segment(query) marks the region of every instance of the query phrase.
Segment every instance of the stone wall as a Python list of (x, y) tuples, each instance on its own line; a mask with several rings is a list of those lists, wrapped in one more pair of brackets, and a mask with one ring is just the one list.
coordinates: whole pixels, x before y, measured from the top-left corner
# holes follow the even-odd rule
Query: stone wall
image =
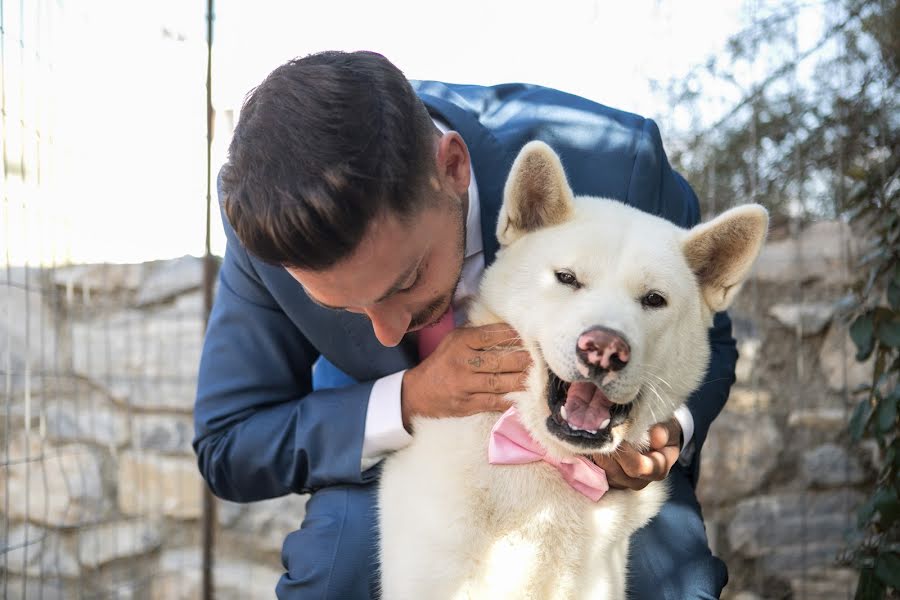
[[(84, 265), (48, 270), (13, 270), (8, 283), (3, 279), (1, 297), (8, 298), (9, 318), (0, 321), (0, 358), (0, 371), (11, 365), (10, 391), (0, 411), (0, 525), (7, 550), (0, 564), (1, 579), (9, 598), (41, 598), (106, 597), (168, 599), (200, 598), (202, 483), (190, 443), (193, 435), (191, 414), (203, 332), (202, 261), (191, 256), (171, 261), (133, 265)], [(279, 555), (282, 536), (300, 526), (306, 498), (295, 496), (243, 506), (219, 501), (215, 572), (216, 598), (270, 598), (281, 571)]]
[[(4, 583), (10, 597), (56, 597), (199, 598), (202, 483), (190, 445), (195, 376), (202, 340), (202, 261), (188, 256), (179, 260), (133, 265), (86, 265), (39, 271), (13, 270), (3, 286), (11, 316), (0, 326), (0, 371), (12, 371), (0, 418), (0, 449), (4, 454), (0, 476), (0, 508), (6, 543)], [(871, 477), (873, 455), (848, 451), (844, 429), (849, 415), (846, 387), (865, 379), (866, 368), (855, 365), (845, 326), (835, 316), (847, 281), (848, 230), (835, 223), (819, 223), (796, 237), (771, 242), (732, 314), (741, 352), (737, 385), (724, 413), (715, 422), (705, 447), (700, 490), (712, 546), (730, 564), (730, 598), (842, 598), (852, 584), (852, 573), (830, 567), (861, 494), (861, 485)], [(215, 573), (217, 598), (270, 598), (281, 571), (279, 553), (284, 535), (300, 526), (305, 498), (293, 496), (247, 505), (219, 502)]]
[(852, 598), (856, 582), (852, 571), (834, 567), (834, 559), (844, 546), (845, 531), (852, 525), (867, 482), (874, 478), (874, 448), (851, 450), (846, 430), (854, 405), (848, 391), (869, 379), (872, 364), (857, 364), (842, 310), (847, 307), (846, 291), (855, 274), (849, 267), (858, 248), (847, 225), (822, 221), (791, 237), (771, 237), (754, 271), (731, 312), (740, 354), (736, 384), (723, 413), (715, 420), (703, 450), (699, 493), (713, 550), (729, 565), (730, 580), (725, 597), (746, 600), (757, 598)]

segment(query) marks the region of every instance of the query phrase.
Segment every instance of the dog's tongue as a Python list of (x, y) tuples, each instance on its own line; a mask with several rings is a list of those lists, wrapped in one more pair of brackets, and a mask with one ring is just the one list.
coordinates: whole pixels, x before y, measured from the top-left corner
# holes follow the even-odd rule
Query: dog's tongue
[(594, 431), (604, 428), (610, 418), (610, 412), (611, 402), (596, 386), (589, 382), (574, 382), (569, 386), (565, 404), (565, 418), (571, 428)]

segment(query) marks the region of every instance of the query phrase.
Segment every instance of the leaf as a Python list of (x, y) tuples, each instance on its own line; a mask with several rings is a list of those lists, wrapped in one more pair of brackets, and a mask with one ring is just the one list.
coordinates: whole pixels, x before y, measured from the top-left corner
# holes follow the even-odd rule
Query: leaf
[(855, 410), (850, 422), (849, 428), (851, 436), (854, 441), (859, 441), (862, 437), (872, 414), (872, 407), (867, 397), (860, 402)]
[(876, 577), (874, 569), (866, 568), (861, 570), (856, 593), (855, 600), (879, 600), (884, 598), (886, 590), (884, 585), (879, 578)]
[(897, 400), (894, 393), (881, 399), (878, 404), (877, 416), (878, 430), (885, 434), (893, 429), (897, 416)]
[(900, 516), (900, 498), (898, 498), (896, 491), (889, 487), (879, 489), (875, 494), (873, 498), (873, 504), (875, 509), (881, 516), (881, 526), (887, 528)]
[(900, 311), (900, 284), (896, 280), (889, 282), (887, 290), (887, 298), (890, 305), (895, 311)]
[(877, 330), (878, 338), (884, 345), (895, 348), (900, 348), (900, 315), (894, 314), (890, 320), (881, 320), (878, 324)]
[(873, 316), (871, 312), (867, 312), (856, 318), (850, 327), (849, 333), (857, 348), (856, 360), (863, 361), (869, 357), (874, 347), (874, 329)]
[(894, 588), (900, 591), (900, 555), (890, 553), (880, 554), (876, 561), (875, 568), (875, 574), (881, 581)]

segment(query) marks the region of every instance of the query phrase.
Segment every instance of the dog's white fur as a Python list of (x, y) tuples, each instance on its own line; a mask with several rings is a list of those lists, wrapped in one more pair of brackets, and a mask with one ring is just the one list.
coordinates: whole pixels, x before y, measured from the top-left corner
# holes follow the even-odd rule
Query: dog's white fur
[[(468, 315), (473, 326), (506, 321), (518, 332), (533, 361), (526, 392), (510, 394), (533, 438), (556, 457), (614, 452), (622, 441), (646, 445), (649, 426), (668, 420), (701, 381), (709, 358), (708, 331), (714, 312), (728, 307), (761, 248), (767, 229), (767, 212), (757, 204), (734, 208), (711, 222), (687, 230), (616, 201), (573, 196), (558, 156), (544, 143), (532, 142), (521, 151), (507, 181), (497, 234), (502, 246), (494, 263), (484, 274), (479, 299)], [(569, 486), (556, 469), (544, 462), (506, 466), (489, 465), (487, 455), (489, 433), (500, 414), (485, 413), (463, 418), (414, 420), (414, 442), (387, 460), (382, 476), (379, 503), (383, 597), (387, 600), (460, 599), (624, 599), (629, 536), (656, 515), (667, 494), (664, 482), (652, 483), (640, 492), (612, 489), (595, 504)], [(629, 364), (614, 377), (595, 382), (616, 405), (634, 402), (626, 419), (587, 448), (548, 431), (548, 369), (564, 381), (585, 379), (575, 351), (578, 335), (597, 324), (623, 333), (631, 348)], [(661, 308), (645, 307), (640, 300), (653, 290), (668, 302)], [(582, 286), (562, 285), (555, 274), (561, 269), (573, 273)]]

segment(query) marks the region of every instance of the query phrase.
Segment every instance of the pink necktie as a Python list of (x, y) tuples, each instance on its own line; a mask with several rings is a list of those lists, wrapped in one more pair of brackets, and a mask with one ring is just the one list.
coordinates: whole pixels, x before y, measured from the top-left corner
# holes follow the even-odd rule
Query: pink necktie
[(497, 465), (514, 465), (531, 463), (543, 460), (558, 469), (567, 483), (576, 490), (593, 501), (598, 501), (609, 488), (605, 471), (584, 457), (565, 458), (560, 461), (548, 456), (545, 451), (530, 435), (521, 422), (518, 411), (513, 407), (505, 412), (493, 427), (489, 443), (489, 463)]
[(420, 360), (424, 360), (428, 356), (435, 350), (441, 341), (454, 327), (453, 308), (449, 307), (442, 317), (434, 324), (424, 328), (418, 332), (418, 347)]

